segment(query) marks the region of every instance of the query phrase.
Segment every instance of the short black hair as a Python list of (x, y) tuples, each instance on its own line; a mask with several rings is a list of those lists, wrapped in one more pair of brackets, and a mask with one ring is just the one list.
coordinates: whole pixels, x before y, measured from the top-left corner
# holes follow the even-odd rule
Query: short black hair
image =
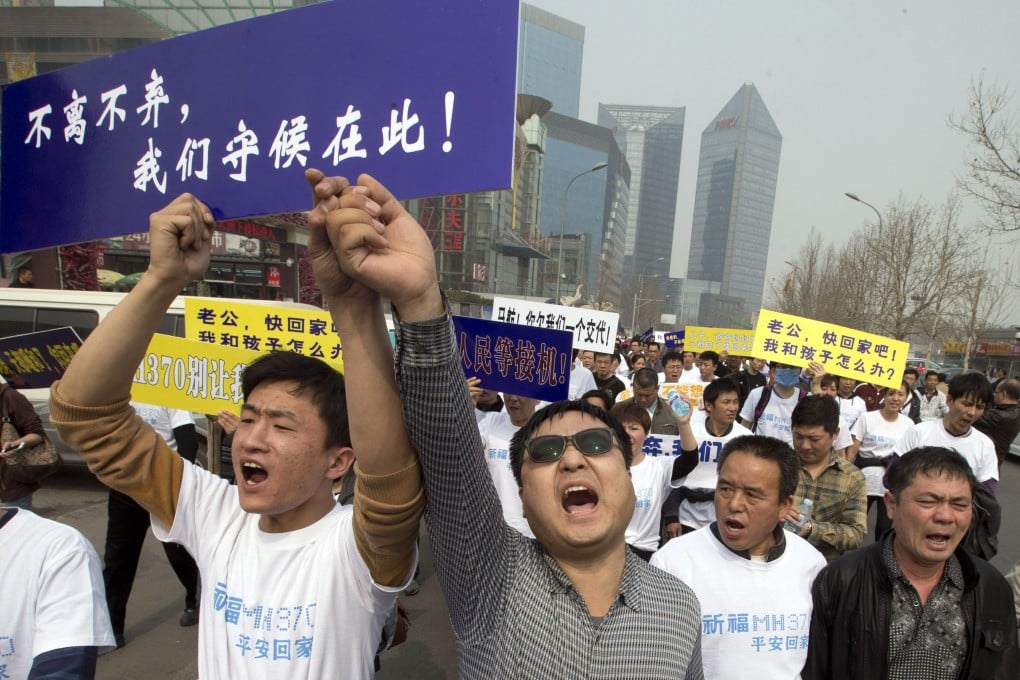
[(311, 403), (316, 405), (326, 428), (325, 447), (351, 446), (350, 431), (344, 379), (340, 373), (321, 360), (287, 351), (272, 351), (257, 358), (245, 368), (242, 378), (242, 391), (245, 402), (259, 385), (287, 382), (296, 383), (296, 387), (289, 392), (295, 395), (309, 394)]
[(780, 470), (779, 497), (780, 501), (794, 494), (798, 484), (801, 466), (800, 458), (793, 448), (784, 441), (771, 437), (760, 435), (743, 435), (730, 440), (724, 445), (718, 460), (717, 469), (721, 472), (727, 458), (734, 453), (745, 453), (778, 464)]
[(952, 479), (963, 479), (967, 481), (973, 497), (978, 487), (978, 482), (969, 464), (960, 453), (950, 448), (928, 446), (913, 449), (891, 463), (882, 481), (898, 502), (902, 491), (912, 483), (919, 473), (931, 478), (944, 475)]
[(701, 352), (698, 359), (703, 361), (708, 360), (712, 361), (717, 367), (721, 362), (720, 355), (716, 352), (712, 350), (706, 350)]
[(915, 377), (919, 377), (919, 372), (917, 368), (912, 366), (907, 366), (904, 371), (904, 375), (914, 375)]
[(649, 388), (650, 387), (658, 387), (658, 373), (653, 369), (648, 367), (644, 367), (635, 371), (632, 382), (633, 387)]
[(672, 348), (661, 356), (660, 361), (664, 367), (668, 362), (672, 361), (676, 361), (683, 362), (683, 354), (679, 352)]
[(821, 376), (819, 383), (819, 387), (838, 386), (838, 382), (839, 378), (835, 375), (830, 373), (826, 373)]
[(629, 435), (618, 420), (605, 410), (582, 401), (565, 400), (552, 403), (535, 412), (527, 424), (520, 428), (512, 437), (509, 446), (511, 469), (518, 486), (522, 486), (522, 468), (526, 442), (542, 423), (570, 412), (580, 412), (603, 422), (612, 430), (620, 445), (626, 468), (629, 470), (632, 463), (631, 440)]
[(709, 403), (714, 405), (718, 397), (725, 393), (736, 392), (739, 398), (740, 389), (735, 380), (729, 377), (725, 377), (713, 381), (704, 387), (702, 398), (704, 403)]
[(607, 411), (612, 407), (612, 403), (609, 394), (602, 390), (594, 389), (586, 392), (580, 398), (581, 401), (587, 401), (592, 398), (600, 399), (604, 404), (603, 408)]
[(795, 428), (803, 426), (822, 426), (827, 433), (831, 435), (836, 433), (839, 428), (840, 416), (840, 407), (832, 397), (824, 395), (809, 395), (800, 400), (795, 407), (791, 416), (791, 426)]
[(955, 376), (948, 382), (948, 396), (954, 400), (960, 399), (969, 396), (975, 400), (986, 405), (992, 403), (993, 395), (992, 385), (984, 375), (975, 371), (968, 371)]

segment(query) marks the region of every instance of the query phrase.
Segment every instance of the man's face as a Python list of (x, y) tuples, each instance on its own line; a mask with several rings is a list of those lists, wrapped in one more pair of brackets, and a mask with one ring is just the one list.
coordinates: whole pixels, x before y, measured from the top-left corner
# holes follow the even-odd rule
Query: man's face
[(715, 376), (714, 373), (718, 365), (714, 361), (707, 359), (699, 359), (698, 363), (698, 367), (700, 371), (700, 376), (702, 381), (709, 381), (713, 380)]
[(635, 421), (625, 421), (621, 423), (628, 434), (631, 438), (632, 442), (632, 455), (635, 456), (640, 452), (647, 436), (647, 433), (642, 425)]
[(751, 358), (748, 363), (750, 368), (755, 372), (760, 372), (763, 368), (765, 363), (763, 359), (755, 358)]
[(693, 352), (683, 352), (683, 370), (689, 370), (694, 367), (695, 356)]
[(917, 376), (913, 374), (904, 374), (903, 381), (907, 383), (910, 389), (913, 390), (916, 384), (917, 380)]
[(718, 470), (718, 478), (714, 500), (719, 532), (724, 544), (732, 550), (747, 551), (756, 556), (766, 554), (774, 543), (773, 533), (782, 516), (788, 511), (793, 502), (792, 495), (781, 499), (779, 494), (780, 478), (780, 464), (737, 450), (728, 456)]
[(638, 405), (644, 408), (649, 408), (656, 400), (658, 393), (657, 387), (646, 387), (634, 386), (633, 393), (634, 402)]
[(838, 380), (838, 394), (844, 398), (848, 398), (852, 396), (857, 382), (851, 378), (840, 377)]
[(650, 363), (655, 363), (659, 359), (661, 354), (661, 350), (660, 346), (656, 343), (650, 343), (648, 346), (647, 352)]
[(925, 389), (928, 394), (933, 394), (937, 389), (938, 381), (939, 383), (938, 374), (930, 373), (925, 376)]
[(730, 371), (735, 373), (739, 372), (742, 362), (740, 357), (734, 356), (729, 356), (726, 360), (727, 367)]
[(979, 419), (984, 412), (986, 405), (968, 393), (957, 399), (947, 396), (946, 401), (949, 411), (943, 419), (943, 425), (948, 432), (956, 437), (967, 433), (974, 422)]
[(804, 466), (810, 466), (829, 461), (837, 432), (832, 434), (827, 433), (822, 425), (808, 426), (793, 426), (793, 445)]
[(518, 427), (525, 425), (534, 413), (537, 404), (539, 400), (534, 398), (510, 394), (504, 394), (504, 401), (506, 410), (510, 418), (512, 424)]
[(31, 269), (22, 269), (19, 273), (19, 281), (22, 283), (33, 283), (33, 274)]
[[(636, 501), (632, 482), (618, 442), (606, 454), (586, 457), (571, 444), (567, 445), (562, 458), (552, 463), (534, 463), (526, 452), (522, 464), (522, 484), (520, 492), (524, 514), (537, 538), (554, 557), (566, 555), (570, 557), (599, 556), (622, 545), (624, 534), (632, 516)], [(570, 411), (541, 423), (533, 433), (533, 437), (552, 434), (569, 435), (589, 428), (606, 427), (606, 423), (585, 413)]]
[(889, 492), (885, 492), (885, 502), (888, 513), (895, 526), (894, 552), (901, 566), (914, 566), (931, 567), (944, 563), (957, 547), (970, 527), (972, 511), (972, 490), (964, 477), (948, 477), (944, 473), (931, 477), (919, 472), (908, 486), (902, 490), (898, 500)]
[(247, 512), (262, 515), (259, 525), (263, 530), (272, 532), (289, 531), (308, 526), (322, 517), (334, 502), (331, 494), (332, 482), (346, 472), (353, 461), (353, 451), (347, 447), (325, 447), (327, 426), (321, 418), (317, 406), (306, 397), (290, 393), (296, 386), (293, 381), (259, 384), (250, 394), (242, 409), (240, 421), (234, 435), (232, 446), (233, 465), (241, 507)]
[(1011, 403), (1010, 399), (1001, 385), (997, 388), (996, 388), (993, 394), (993, 403), (996, 405), (1006, 404)]
[(580, 354), (581, 362), (582, 366), (590, 370), (594, 370), (595, 363), (594, 353), (590, 351), (582, 351)]
[(722, 428), (726, 428), (733, 423), (739, 410), (739, 397), (738, 392), (723, 392), (718, 395), (714, 403), (704, 402), (704, 407), (706, 411), (708, 419), (714, 424), (716, 432)]
[(674, 359), (669, 361), (668, 363), (663, 365), (664, 377), (665, 377), (664, 382), (669, 383), (674, 383), (678, 381), (683, 369), (683, 362)]
[(595, 375), (602, 379), (608, 378), (613, 374), (612, 361), (611, 357), (607, 355), (597, 355), (595, 358)]

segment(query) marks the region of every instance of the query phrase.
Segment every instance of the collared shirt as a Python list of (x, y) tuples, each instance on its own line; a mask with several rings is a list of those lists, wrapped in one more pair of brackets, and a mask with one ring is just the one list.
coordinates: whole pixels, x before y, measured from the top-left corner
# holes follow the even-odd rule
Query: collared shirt
[(947, 562), (941, 580), (923, 605), (916, 590), (903, 573), (896, 559), (893, 547), (893, 536), (886, 536), (881, 559), (890, 576), (893, 590), (890, 621), (888, 657), (888, 680), (912, 680), (919, 677), (928, 680), (954, 680), (958, 677), (967, 654), (967, 630), (962, 607), (964, 581), (961, 567), (955, 555), (951, 555)]
[(933, 395), (922, 394), (920, 400), (920, 417), (922, 422), (936, 420), (940, 419), (948, 413), (948, 406), (946, 402), (946, 397), (936, 389)]
[(801, 467), (795, 496), (797, 504), (806, 497), (813, 501), (811, 516), (811, 530), (805, 538), (821, 552), (830, 563), (845, 552), (859, 548), (867, 531), (867, 490), (865, 478), (858, 468), (840, 457), (832, 455), (828, 466), (814, 480), (806, 469)]
[[(786, 533), (781, 525), (777, 525), (773, 532), (773, 536), (775, 543), (768, 551), (765, 557), (765, 562), (771, 562), (783, 555), (786, 548)], [(710, 523), (710, 529), (717, 540), (731, 552), (747, 560), (752, 560), (753, 558), (749, 550), (735, 550), (729, 546), (723, 541), (719, 531), (717, 522)]]
[(581, 595), (540, 543), (525, 538), (504, 523), (498, 499), (485, 465), (449, 316), (431, 320), (397, 324), (396, 370), (409, 434), (420, 456), (427, 499), (426, 514), (437, 577), (445, 595), (457, 643), (459, 669), (463, 678), (688, 678), (702, 678), (700, 608), (691, 588), (628, 552), (617, 597), (602, 620), (593, 619)]

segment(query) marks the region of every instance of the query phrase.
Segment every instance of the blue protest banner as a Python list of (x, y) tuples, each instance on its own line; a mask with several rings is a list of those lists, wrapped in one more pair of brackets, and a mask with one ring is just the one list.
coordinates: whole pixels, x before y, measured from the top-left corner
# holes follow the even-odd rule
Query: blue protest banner
[(301, 175), (307, 166), (354, 179), (364, 171), (376, 176), (401, 198), (499, 189), (510, 187), (515, 125), (515, 92), (518, 1), (445, 0), (440, 3), (334, 0), (200, 31), (7, 85), (3, 90), (0, 213), (0, 245), (6, 253), (122, 235), (147, 229), (149, 215), (186, 190), (209, 204), (218, 220), (309, 209), (309, 191)]
[(453, 320), (462, 366), (467, 377), (479, 377), (484, 388), (525, 396), (529, 396), (549, 402), (567, 399), (571, 366), (572, 333), (568, 331), (540, 328), (454, 315)]
[(680, 330), (678, 331), (670, 331), (664, 333), (664, 343), (667, 349), (671, 349), (684, 346), (685, 330)]
[(70, 361), (80, 346), (82, 341), (72, 327), (66, 327), (33, 333), (7, 337), (0, 339), (0, 374), (12, 386), (19, 389), (48, 388), (53, 382), (61, 377)]

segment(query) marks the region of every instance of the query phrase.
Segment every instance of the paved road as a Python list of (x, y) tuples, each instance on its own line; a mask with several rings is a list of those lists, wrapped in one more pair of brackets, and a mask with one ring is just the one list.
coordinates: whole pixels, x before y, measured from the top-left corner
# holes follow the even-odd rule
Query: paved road
[[(99, 677), (156, 680), (191, 680), (197, 677), (197, 628), (180, 628), (177, 622), (183, 606), (183, 592), (155, 539), (150, 537), (145, 546), (129, 607), (126, 634), (128, 646), (99, 658)], [(422, 538), (421, 592), (413, 598), (404, 598), (412, 623), (407, 643), (382, 655), (382, 670), (376, 676), (381, 679), (414, 678), (437, 680), (457, 677), (452, 633), (433, 570), (427, 538)], [(76, 526), (102, 552), (106, 514), (106, 491), (83, 467), (69, 467), (47, 482), (46, 487), (36, 494), (36, 509), (40, 514)], [(1020, 463), (1008, 462), (1002, 468), (998, 496), (1003, 508), (1004, 525), (1000, 537), (1000, 551), (992, 563), (1001, 570), (1008, 570), (1020, 557), (1020, 526), (1015, 518), (1020, 516)]]

